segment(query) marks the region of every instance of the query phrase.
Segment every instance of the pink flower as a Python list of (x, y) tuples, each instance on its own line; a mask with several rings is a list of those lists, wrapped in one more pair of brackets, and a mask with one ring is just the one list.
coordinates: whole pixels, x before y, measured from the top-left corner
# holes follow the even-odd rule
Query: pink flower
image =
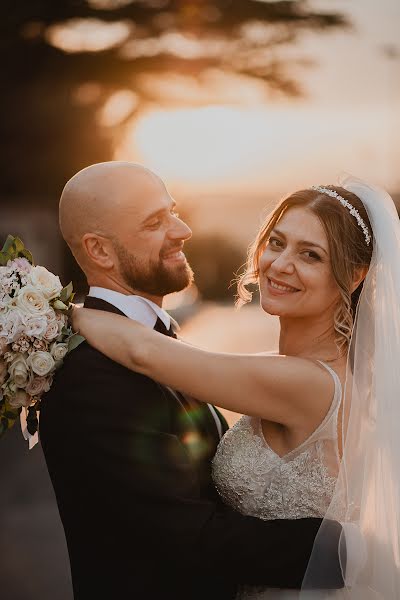
[(50, 377), (34, 377), (29, 383), (26, 387), (26, 391), (33, 397), (40, 397), (42, 393), (49, 391), (51, 383)]
[(49, 323), (46, 330), (44, 334), (44, 338), (47, 340), (52, 341), (58, 337), (59, 335), (59, 330), (58, 323), (55, 319), (53, 322)]
[(21, 258), (16, 258), (8, 264), (8, 266), (15, 267), (17, 268), (19, 272), (24, 273), (29, 273), (32, 268), (31, 264), (29, 262), (26, 258), (20, 257)]
[(15, 393), (15, 394), (9, 397), (8, 400), (9, 405), (13, 408), (18, 408), (23, 406), (27, 407), (30, 406), (32, 400), (30, 396), (23, 390), (18, 388)]

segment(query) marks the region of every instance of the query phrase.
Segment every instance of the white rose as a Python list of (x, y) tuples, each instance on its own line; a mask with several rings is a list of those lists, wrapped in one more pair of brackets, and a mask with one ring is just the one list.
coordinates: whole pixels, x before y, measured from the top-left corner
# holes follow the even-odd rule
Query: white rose
[(28, 378), (29, 372), (28, 368), (27, 363), (23, 356), (19, 355), (8, 367), (10, 375), (14, 382), (19, 388), (23, 388), (28, 382)]
[(51, 355), (53, 356), (54, 360), (58, 362), (58, 361), (63, 360), (66, 355), (68, 351), (68, 344), (64, 343), (54, 343), (51, 348)]
[(44, 338), (49, 341), (51, 341), (55, 339), (59, 336), (59, 330), (58, 323), (55, 319), (53, 322), (47, 324), (47, 328), (44, 334)]
[(25, 325), (24, 332), (26, 336), (31, 337), (42, 338), (45, 334), (47, 330), (48, 325), (47, 320), (45, 316), (32, 316), (25, 318)]
[(12, 301), (12, 300), (9, 295), (5, 293), (3, 289), (2, 290), (1, 281), (0, 283), (0, 310), (4, 310), (4, 309), (8, 308)]
[(40, 376), (44, 376), (48, 374), (53, 368), (55, 364), (54, 360), (50, 353), (42, 351), (32, 352), (28, 358), (27, 361), (28, 366), (33, 370), (33, 372)]
[(13, 408), (18, 408), (23, 406), (28, 407), (31, 403), (31, 398), (25, 391), (21, 389), (17, 389), (15, 394), (7, 398), (8, 402), (9, 405)]
[(28, 285), (21, 289), (16, 298), (16, 306), (22, 310), (25, 313), (36, 316), (41, 315), (45, 315), (49, 310), (49, 305), (47, 300), (42, 293), (38, 291), (32, 285)]
[(8, 373), (8, 366), (6, 362), (2, 359), (0, 359), (0, 386), (4, 383), (7, 377)]
[(57, 313), (50, 307), (46, 314), (45, 314), (48, 324), (52, 323), (56, 321), (57, 321)]
[(49, 378), (43, 377), (34, 377), (29, 383), (26, 387), (26, 391), (33, 397), (40, 396), (45, 392), (49, 391), (50, 387), (50, 383)]
[(48, 271), (45, 267), (41, 266), (36, 266), (31, 269), (29, 275), (29, 279), (33, 287), (42, 292), (43, 296), (48, 300), (54, 299), (61, 293), (62, 287), (59, 277)]
[(5, 313), (0, 319), (0, 336), (6, 338), (8, 343), (12, 343), (22, 334), (24, 330), (24, 326), (20, 311), (13, 309)]

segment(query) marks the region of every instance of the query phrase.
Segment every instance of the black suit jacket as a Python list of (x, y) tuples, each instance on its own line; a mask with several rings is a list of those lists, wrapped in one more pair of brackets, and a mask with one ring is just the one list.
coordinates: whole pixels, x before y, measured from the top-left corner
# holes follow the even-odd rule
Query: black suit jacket
[[(194, 600), (214, 598), (221, 600), (232, 598), (238, 583), (257, 583), (280, 587), (300, 587), (320, 522), (318, 519), (264, 521), (242, 515), (223, 505), (211, 482), (210, 462), (219, 440), (215, 424), (207, 407), (172, 390), (141, 374), (133, 372), (114, 362), (84, 342), (67, 357), (41, 407), (40, 437), (65, 532), (70, 560), (75, 600), (98, 600), (120, 598)], [(342, 580), (337, 554), (340, 525), (332, 523), (331, 571), (324, 574), (324, 586), (341, 587)], [(84, 306), (119, 313), (118, 309), (102, 300), (88, 297)]]

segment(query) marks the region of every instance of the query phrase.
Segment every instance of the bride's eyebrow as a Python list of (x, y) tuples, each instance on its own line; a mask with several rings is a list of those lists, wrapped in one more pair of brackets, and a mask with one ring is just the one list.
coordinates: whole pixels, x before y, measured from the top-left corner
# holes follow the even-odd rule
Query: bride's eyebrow
[[(328, 253), (325, 248), (313, 242), (305, 240), (300, 240), (299, 242), (298, 240), (298, 245), (304, 246), (315, 247), (321, 249), (324, 253), (328, 255)], [(285, 234), (281, 231), (275, 228), (271, 231), (271, 234), (275, 233), (277, 235), (285, 239), (287, 239), (286, 238)]]

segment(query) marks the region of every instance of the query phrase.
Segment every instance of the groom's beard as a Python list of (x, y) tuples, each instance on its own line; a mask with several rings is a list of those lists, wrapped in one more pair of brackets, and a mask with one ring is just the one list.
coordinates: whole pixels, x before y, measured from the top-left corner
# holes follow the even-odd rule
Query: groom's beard
[(166, 247), (161, 249), (159, 260), (144, 267), (137, 259), (134, 254), (130, 253), (117, 241), (113, 239), (113, 246), (119, 261), (119, 267), (121, 275), (124, 281), (131, 289), (143, 292), (150, 295), (159, 296), (164, 296), (171, 293), (180, 291), (186, 288), (193, 282), (194, 276), (192, 269), (186, 260), (181, 264), (172, 267), (167, 267), (163, 261), (162, 254), (173, 250), (174, 246)]

